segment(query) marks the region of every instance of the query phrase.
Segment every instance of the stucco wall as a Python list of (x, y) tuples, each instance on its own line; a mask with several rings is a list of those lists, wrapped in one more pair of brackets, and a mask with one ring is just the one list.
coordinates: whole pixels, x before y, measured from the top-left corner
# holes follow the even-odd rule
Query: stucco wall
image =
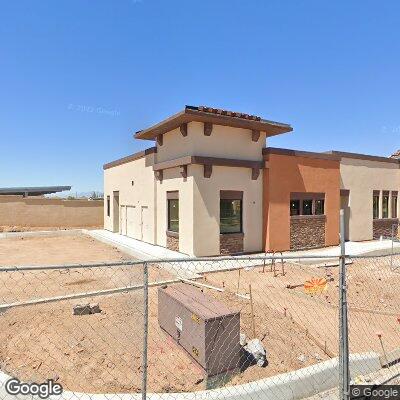
[(262, 160), (262, 149), (265, 145), (265, 133), (261, 133), (258, 141), (254, 143), (251, 139), (251, 131), (245, 129), (214, 125), (211, 136), (205, 136), (203, 132), (203, 124), (198, 122), (190, 122), (187, 129), (188, 133), (186, 137), (183, 137), (179, 129), (176, 129), (163, 135), (163, 146), (157, 145), (157, 153), (156, 158), (158, 162), (174, 159), (188, 155), (192, 155), (212, 157), (229, 158), (249, 160)]
[(158, 181), (156, 185), (157, 195), (157, 244), (166, 247), (167, 243), (166, 230), (167, 232), (167, 191), (179, 191), (179, 251), (186, 254), (193, 255), (193, 244), (194, 240), (193, 229), (193, 215), (194, 211), (193, 200), (193, 185), (192, 166), (188, 166), (188, 178), (182, 178), (179, 168), (175, 168), (164, 170), (162, 182)]
[[(146, 206), (146, 220), (143, 226), (144, 231), (143, 236), (144, 240), (154, 244), (156, 240), (155, 223), (156, 225), (155, 200), (156, 194), (155, 189), (156, 185), (152, 166), (154, 162), (154, 153), (141, 158), (109, 169), (104, 170), (104, 228), (113, 232), (113, 192), (119, 191), (119, 200), (120, 206), (132, 206), (134, 231), (138, 232), (140, 221), (141, 208)], [(109, 218), (107, 215), (107, 196), (110, 196), (111, 209)]]
[[(179, 129), (163, 134), (163, 146), (157, 145), (157, 153), (105, 170), (104, 175), (104, 192), (105, 197), (104, 228), (113, 232), (113, 192), (119, 191), (119, 205), (148, 205), (151, 216), (151, 224), (148, 229), (151, 230), (152, 242), (162, 246), (167, 246), (167, 191), (179, 191), (179, 202), (180, 206), (179, 217), (180, 222), (179, 233), (179, 251), (190, 255), (203, 256), (219, 254), (219, 210), (220, 190), (239, 190), (244, 192), (244, 208), (243, 215), (245, 236), (244, 241), (244, 251), (259, 251), (262, 247), (262, 172), (256, 181), (251, 181), (251, 168), (214, 167), (212, 177), (208, 179), (203, 177), (203, 165), (189, 165), (187, 178), (182, 177), (179, 168), (164, 169), (162, 182), (155, 179), (152, 164), (189, 155), (193, 155), (250, 160), (262, 160), (262, 149), (265, 144), (265, 134), (261, 133), (258, 142), (252, 142), (250, 130), (214, 125), (211, 136), (204, 136), (202, 123), (193, 122), (188, 124), (188, 135), (183, 137)], [(111, 210), (108, 218), (106, 204), (108, 195), (110, 196)], [(134, 181), (133, 187), (130, 181)]]
[(95, 227), (102, 226), (103, 222), (103, 201), (74, 200), (67, 200), (31, 197), (25, 198), (21, 196), (0, 196), (0, 226), (37, 227)]
[(194, 235), (194, 255), (199, 256), (205, 256), (218, 255), (220, 251), (220, 190), (226, 190), (243, 191), (243, 214), (244, 252), (260, 251), (262, 248), (262, 196), (263, 184), (261, 171), (257, 180), (251, 180), (251, 170), (246, 168), (226, 167), (213, 167), (212, 178), (203, 178), (203, 166), (196, 165), (191, 167), (192, 173), (194, 177)]
[(349, 240), (355, 241), (370, 240), (373, 238), (373, 190), (400, 191), (400, 170), (398, 164), (357, 159), (346, 158), (342, 158), (340, 167), (341, 181), (341, 189), (345, 189), (350, 190), (349, 199), (350, 212), (349, 221)]
[(326, 218), (325, 245), (336, 245), (339, 241), (340, 180), (340, 174), (339, 161), (285, 155), (269, 154), (268, 168), (264, 170), (264, 236), (267, 250), (283, 251), (290, 249), (290, 210), (289, 205), (291, 192), (302, 192), (325, 193), (325, 212)]

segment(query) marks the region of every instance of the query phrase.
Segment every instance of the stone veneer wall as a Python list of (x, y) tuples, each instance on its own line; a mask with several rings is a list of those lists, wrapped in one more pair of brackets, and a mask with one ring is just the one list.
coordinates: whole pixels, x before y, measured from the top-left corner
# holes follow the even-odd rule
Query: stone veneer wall
[(172, 236), (167, 234), (167, 236), (166, 247), (170, 250), (179, 252), (179, 237)]
[(374, 219), (373, 222), (373, 239), (378, 239), (382, 236), (387, 237), (391, 237), (392, 235), (392, 225), (396, 225), (394, 230), (395, 236), (398, 236), (399, 232), (399, 220), (397, 219), (387, 218), (389, 219)]
[(290, 249), (294, 250), (311, 248), (324, 247), (325, 245), (325, 231), (326, 217), (322, 215), (320, 216), (307, 216), (291, 217), (290, 226)]
[(243, 243), (244, 235), (241, 233), (233, 233), (231, 234), (221, 234), (220, 237), (220, 254), (223, 255), (228, 255), (243, 252), (244, 247)]

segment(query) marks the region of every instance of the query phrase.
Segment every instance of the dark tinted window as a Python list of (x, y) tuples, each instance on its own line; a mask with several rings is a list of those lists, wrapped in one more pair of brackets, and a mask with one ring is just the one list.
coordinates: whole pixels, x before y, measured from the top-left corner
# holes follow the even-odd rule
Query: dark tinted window
[(385, 195), (384, 194), (382, 201), (382, 218), (388, 218), (389, 216), (389, 196)]
[(296, 215), (300, 215), (300, 200), (291, 200), (290, 203), (290, 215), (292, 216)]
[(179, 232), (179, 200), (177, 199), (168, 199), (168, 230), (171, 231), (175, 232)]
[(374, 219), (378, 219), (379, 217), (379, 196), (375, 195), (373, 197), (373, 217)]
[(317, 199), (319, 200), (315, 200), (315, 215), (324, 215), (324, 200), (322, 199)]
[(303, 200), (302, 215), (312, 215), (312, 200)]
[(220, 199), (220, 233), (242, 233), (242, 200)]

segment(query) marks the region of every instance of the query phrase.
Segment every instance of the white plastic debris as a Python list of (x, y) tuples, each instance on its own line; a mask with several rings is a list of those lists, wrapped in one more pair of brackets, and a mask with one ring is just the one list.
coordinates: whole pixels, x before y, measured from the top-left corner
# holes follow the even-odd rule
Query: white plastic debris
[(314, 356), (317, 361), (322, 361), (322, 356), (321, 358), (320, 354), (316, 353), (315, 354)]
[(247, 341), (246, 335), (244, 333), (240, 333), (240, 344), (242, 347), (246, 345)]
[(267, 358), (267, 354), (265, 349), (262, 343), (259, 339), (251, 339), (244, 347), (244, 349), (254, 357), (258, 366), (262, 367), (266, 364)]
[(307, 357), (303, 354), (301, 354), (298, 358), (297, 356), (298, 361), (302, 362), (303, 363), (306, 361)]

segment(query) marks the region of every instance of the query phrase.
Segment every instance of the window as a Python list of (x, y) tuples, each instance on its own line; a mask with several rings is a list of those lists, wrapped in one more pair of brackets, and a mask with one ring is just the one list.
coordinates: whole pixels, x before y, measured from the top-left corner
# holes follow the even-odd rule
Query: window
[(388, 218), (389, 216), (389, 194), (384, 193), (382, 200), (382, 218)]
[(300, 200), (291, 200), (290, 205), (290, 214), (291, 216), (296, 215), (300, 215)]
[(316, 200), (315, 201), (315, 215), (324, 215), (324, 199), (318, 199)]
[(299, 193), (291, 193), (290, 206), (290, 216), (296, 216), (303, 215), (301, 216), (321, 215), (325, 214), (325, 193), (309, 193), (301, 192)]
[(224, 234), (235, 233), (242, 233), (242, 206), (243, 192), (233, 191), (220, 191), (220, 233)]
[(397, 199), (397, 193), (392, 193), (392, 218), (397, 218), (397, 210), (398, 204)]
[(179, 232), (179, 199), (168, 199), (168, 230), (174, 232)]
[(110, 217), (110, 196), (107, 196), (107, 205), (106, 203), (107, 211), (107, 216)]
[(379, 217), (379, 193), (376, 193), (374, 190), (373, 199), (373, 219), (378, 219)]
[(312, 206), (313, 200), (306, 199), (308, 200), (303, 200), (302, 215), (312, 215)]

